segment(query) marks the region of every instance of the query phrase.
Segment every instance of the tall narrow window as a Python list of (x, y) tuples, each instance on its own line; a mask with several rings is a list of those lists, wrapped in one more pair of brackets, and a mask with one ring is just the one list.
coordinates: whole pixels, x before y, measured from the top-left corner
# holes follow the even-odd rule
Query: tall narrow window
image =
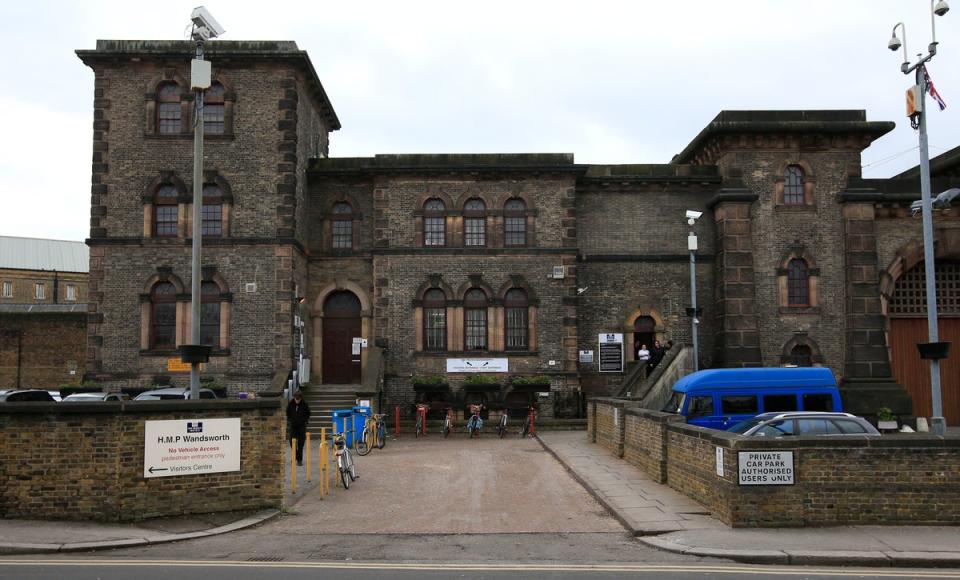
[(513, 288), (506, 293), (504, 302), (505, 322), (505, 350), (527, 350), (529, 345), (528, 336), (528, 301), (526, 292), (521, 289)]
[(35, 299), (40, 300), (45, 299), (45, 282), (35, 282)]
[(787, 280), (787, 290), (788, 306), (809, 306), (809, 271), (806, 263), (803, 259), (795, 258), (788, 263)]
[(464, 222), (465, 246), (479, 246), (481, 247), (486, 245), (486, 220), (485, 203), (480, 199), (474, 198), (467, 201), (464, 207)]
[(215, 348), (220, 346), (220, 324), (221, 314), (220, 291), (216, 283), (212, 282), (203, 282), (201, 285), (201, 315), (200, 340), (202, 345), (211, 346)]
[(220, 187), (215, 184), (204, 184), (203, 189), (202, 222), (202, 236), (218, 237), (223, 235), (223, 195)]
[(808, 367), (812, 366), (812, 360), (813, 356), (811, 346), (801, 344), (793, 347), (790, 354), (791, 364), (792, 364), (798, 367)]
[(446, 302), (444, 292), (439, 289), (431, 289), (425, 293), (423, 303), (424, 345), (424, 349), (428, 351), (445, 351), (447, 347), (446, 338), (447, 334), (446, 313)]
[(178, 134), (182, 132), (181, 115), (181, 103), (180, 88), (176, 83), (168, 82), (160, 85), (157, 95), (157, 125), (159, 134)]
[(151, 319), (151, 347), (155, 349), (173, 349), (176, 345), (176, 287), (170, 282), (160, 282), (154, 286), (151, 295), (152, 314)]
[(3, 281), (2, 286), (2, 297), (7, 298), (13, 298), (13, 283), (10, 281)]
[(353, 227), (352, 208), (350, 204), (345, 202), (338, 202), (333, 207), (332, 211), (333, 215), (332, 226), (332, 246), (336, 249), (351, 249), (353, 246)]
[(445, 206), (442, 200), (435, 198), (431, 198), (425, 203), (424, 210), (424, 244), (427, 246), (446, 246), (445, 225)]
[(178, 205), (177, 190), (173, 185), (167, 184), (163, 184), (157, 189), (154, 200), (153, 213), (153, 235), (156, 237), (176, 237), (178, 233)]
[(483, 290), (474, 288), (467, 292), (464, 299), (465, 335), (465, 350), (487, 350), (487, 297)]
[(804, 182), (804, 170), (799, 166), (795, 165), (791, 165), (787, 167), (784, 178), (784, 205), (801, 205), (805, 204)]
[(77, 300), (77, 286), (69, 283), (66, 287), (66, 301), (72, 302)]
[(505, 246), (523, 246), (527, 244), (526, 225), (526, 204), (522, 199), (516, 198), (511, 198), (505, 203), (504, 209)]
[(223, 85), (218, 82), (214, 82), (204, 93), (204, 108), (203, 112), (204, 122), (204, 133), (211, 135), (221, 135), (225, 133), (225, 107), (224, 100), (225, 90)]

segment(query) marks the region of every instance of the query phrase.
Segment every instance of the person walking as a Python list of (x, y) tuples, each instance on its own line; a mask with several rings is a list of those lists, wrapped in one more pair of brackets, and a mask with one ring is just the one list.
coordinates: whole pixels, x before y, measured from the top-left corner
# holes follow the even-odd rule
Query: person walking
[(296, 457), (297, 465), (303, 465), (303, 452), (306, 436), (306, 427), (311, 414), (308, 404), (303, 399), (302, 393), (298, 390), (294, 394), (293, 398), (288, 404), (286, 412), (288, 421), (289, 439), (296, 438), (297, 442), (296, 451)]
[(651, 354), (650, 359), (648, 365), (649, 372), (652, 372), (659, 364), (664, 357), (665, 351), (659, 340), (656, 340), (651, 350)]

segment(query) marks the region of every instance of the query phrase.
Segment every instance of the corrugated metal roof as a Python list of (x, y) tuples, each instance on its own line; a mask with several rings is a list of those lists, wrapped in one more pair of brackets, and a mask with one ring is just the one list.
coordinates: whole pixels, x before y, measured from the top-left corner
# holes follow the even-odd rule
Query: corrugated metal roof
[(89, 272), (89, 250), (84, 242), (14, 237), (0, 236), (0, 268), (31, 270), (40, 270), (66, 272)]

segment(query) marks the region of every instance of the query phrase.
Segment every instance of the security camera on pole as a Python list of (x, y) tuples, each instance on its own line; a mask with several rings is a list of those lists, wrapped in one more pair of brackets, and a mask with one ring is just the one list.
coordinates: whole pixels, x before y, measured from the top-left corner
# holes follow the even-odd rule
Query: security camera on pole
[(201, 273), (202, 227), (203, 153), (204, 119), (203, 114), (204, 90), (211, 86), (211, 63), (204, 60), (204, 42), (222, 35), (224, 31), (220, 25), (204, 7), (200, 6), (194, 9), (191, 16), (193, 26), (191, 37), (196, 43), (196, 57), (191, 63), (191, 88), (195, 91), (194, 138), (194, 151), (192, 232), (191, 311), (191, 343), (180, 347), (181, 361), (191, 363), (190, 386), (190, 399), (199, 399), (200, 380), (199, 365), (208, 361), (211, 347), (201, 345), (200, 329), (201, 325)]
[(693, 228), (697, 220), (702, 216), (702, 211), (686, 210), (686, 216), (687, 222), (691, 229), (688, 234), (688, 249), (690, 253), (690, 279), (691, 307), (687, 309), (687, 313), (691, 317), (692, 331), (693, 365), (694, 372), (699, 371), (699, 357), (698, 328), (700, 321), (701, 310), (697, 307), (696, 284), (696, 262), (695, 255), (698, 248), (698, 240)]
[[(912, 126), (919, 131), (919, 139), (922, 217), (928, 329), (928, 342), (917, 344), (921, 358), (930, 359), (932, 407), (931, 429), (934, 434), (943, 435), (946, 427), (942, 406), (939, 360), (947, 357), (950, 342), (939, 342), (935, 277), (935, 264), (931, 191), (928, 146), (926, 127), (925, 94), (929, 93), (943, 111), (946, 105), (934, 87), (925, 66), (937, 53), (937, 44), (935, 30), (935, 16), (942, 16), (948, 12), (949, 6), (945, 0), (941, 0), (934, 5), (935, 0), (931, 0), (931, 17), (932, 39), (928, 47), (928, 53), (911, 66), (907, 51), (905, 25), (901, 22), (894, 26), (892, 35), (887, 47), (894, 52), (903, 47), (904, 60), (900, 68), (905, 75), (915, 71), (916, 85), (907, 91), (908, 115), (911, 119)], [(902, 44), (896, 34), (897, 27), (901, 28), (904, 39)]]

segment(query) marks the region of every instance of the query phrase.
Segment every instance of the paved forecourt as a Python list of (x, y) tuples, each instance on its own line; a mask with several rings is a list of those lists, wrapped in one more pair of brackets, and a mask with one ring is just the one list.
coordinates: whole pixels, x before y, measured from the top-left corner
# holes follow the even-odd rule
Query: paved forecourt
[(286, 531), (338, 534), (390, 533), (398, 534), (469, 533), (489, 534), (502, 533), (624, 532), (624, 528), (534, 439), (519, 440), (515, 435), (501, 440), (487, 434), (471, 440), (457, 434), (448, 439), (433, 434), (417, 440), (411, 435), (389, 440), (384, 450), (375, 449), (366, 457), (355, 457), (360, 478), (348, 490), (332, 487), (332, 494), (322, 501), (317, 493), (307, 494), (292, 507), (294, 517), (284, 518), (283, 527)]

